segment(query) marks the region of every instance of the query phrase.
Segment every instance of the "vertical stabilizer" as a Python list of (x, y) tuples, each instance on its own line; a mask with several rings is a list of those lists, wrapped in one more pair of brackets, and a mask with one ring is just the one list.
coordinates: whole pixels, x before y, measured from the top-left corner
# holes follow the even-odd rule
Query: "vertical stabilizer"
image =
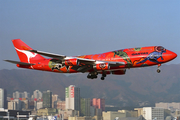
[(19, 39), (15, 39), (11, 41), (13, 42), (13, 43), (16, 51), (18, 55), (21, 62), (30, 63), (31, 63), (36, 60), (41, 60), (45, 58), (40, 55), (36, 53), (33, 53), (26, 50), (34, 50), (31, 48), (21, 40)]

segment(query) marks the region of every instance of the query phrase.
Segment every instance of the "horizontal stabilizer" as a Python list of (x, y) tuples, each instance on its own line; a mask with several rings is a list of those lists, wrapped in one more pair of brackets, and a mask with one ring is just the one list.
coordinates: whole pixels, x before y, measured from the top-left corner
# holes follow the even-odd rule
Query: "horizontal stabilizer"
[(14, 64), (25, 65), (34, 65), (36, 64), (30, 63), (28, 63), (16, 61), (9, 60), (5, 60), (3, 61), (9, 62)]
[(66, 58), (66, 56), (64, 55), (60, 55), (52, 53), (45, 52), (41, 51), (33, 50), (26, 50), (28, 51), (42, 55), (53, 58), (62, 59)]

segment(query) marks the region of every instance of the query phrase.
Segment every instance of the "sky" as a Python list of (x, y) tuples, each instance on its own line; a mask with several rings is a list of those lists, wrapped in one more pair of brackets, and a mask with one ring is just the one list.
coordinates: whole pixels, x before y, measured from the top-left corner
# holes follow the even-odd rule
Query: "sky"
[[(180, 1), (178, 0), (0, 0), (0, 69), (15, 69), (16, 65), (2, 61), (6, 59), (20, 61), (10, 40), (18, 38), (22, 40), (32, 48), (37, 50), (70, 56), (90, 54), (101, 53), (120, 49), (129, 48), (160, 45), (180, 55)], [(180, 59), (179, 55), (176, 59), (167, 64), (180, 64)]]

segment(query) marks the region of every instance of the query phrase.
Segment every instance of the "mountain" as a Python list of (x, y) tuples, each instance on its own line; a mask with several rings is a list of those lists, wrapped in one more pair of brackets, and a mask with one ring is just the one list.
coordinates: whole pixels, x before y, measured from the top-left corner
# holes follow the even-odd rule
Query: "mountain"
[(157, 67), (152, 67), (133, 69), (128, 69), (125, 75), (117, 76), (119, 75), (108, 75), (104, 81), (100, 80), (100, 74), (98, 79), (91, 80), (86, 78), (87, 74), (62, 74), (40, 71), (22, 69), (6, 70), (7, 69), (0, 70), (0, 88), (4, 88), (7, 89), (8, 94), (12, 96), (12, 93), (17, 90), (21, 92), (26, 91), (31, 93), (37, 89), (41, 91), (51, 90), (54, 94), (58, 94), (63, 101), (65, 98), (65, 87), (68, 87), (70, 85), (75, 85), (79, 87), (81, 92), (81, 97), (88, 98), (106, 98), (106, 104), (120, 106), (147, 106), (154, 105), (155, 102), (180, 102), (180, 64), (175, 64), (171, 65), (162, 65), (160, 74), (156, 72)]

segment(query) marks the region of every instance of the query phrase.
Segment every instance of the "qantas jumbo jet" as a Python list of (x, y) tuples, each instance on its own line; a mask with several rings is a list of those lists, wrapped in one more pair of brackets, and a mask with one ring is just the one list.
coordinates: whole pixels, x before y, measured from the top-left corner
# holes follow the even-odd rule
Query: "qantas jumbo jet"
[[(104, 53), (100, 54), (95, 54), (78, 56), (70, 57), (63, 55), (56, 54), (35, 50), (31, 48), (22, 41), (19, 39), (12, 40), (16, 51), (19, 57), (20, 61), (6, 60), (5, 61), (17, 64), (17, 67), (31, 69), (47, 71), (62, 73), (75, 73), (79, 72), (84, 73), (88, 73), (87, 78), (93, 79), (98, 77), (97, 76), (98, 74), (102, 74), (101, 81), (102, 79), (103, 81), (107, 74), (121, 75), (125, 74), (126, 70), (127, 69), (141, 67), (156, 65), (158, 66), (157, 72), (160, 73), (160, 68), (161, 64), (165, 63), (174, 59), (177, 57), (177, 54), (169, 50), (168, 50), (161, 46), (155, 46), (145, 47), (131, 48), (118, 50)], [(51, 57), (49, 59), (42, 57), (44, 56)]]

